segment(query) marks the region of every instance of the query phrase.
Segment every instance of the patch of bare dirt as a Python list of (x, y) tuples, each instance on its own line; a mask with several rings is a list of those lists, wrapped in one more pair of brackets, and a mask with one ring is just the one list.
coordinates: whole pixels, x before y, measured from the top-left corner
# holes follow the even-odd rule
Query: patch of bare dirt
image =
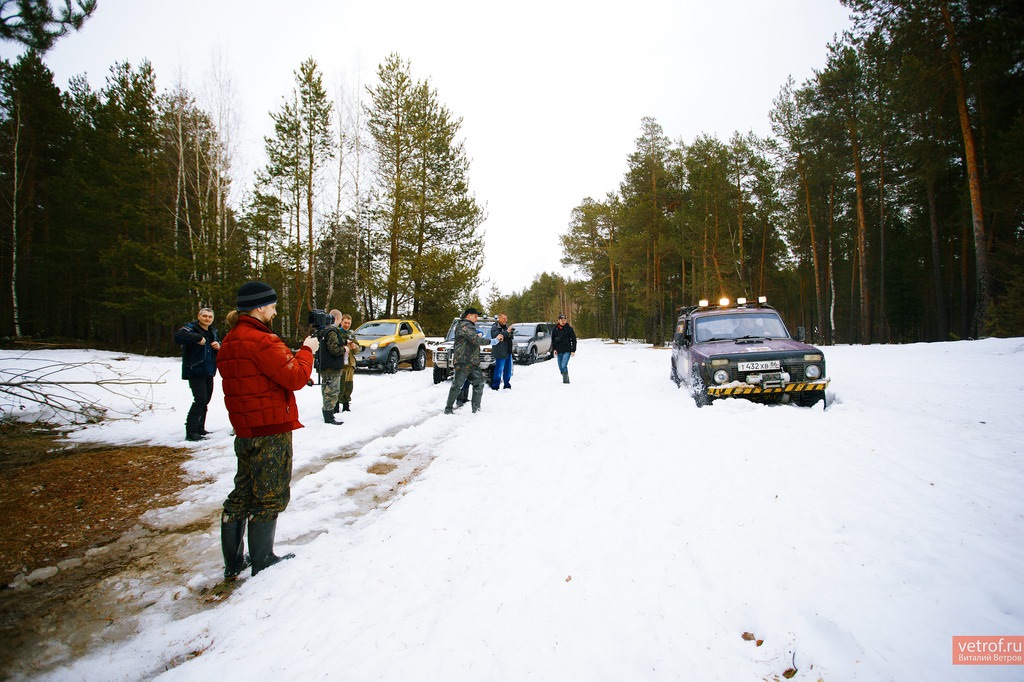
[(112, 542), (137, 523), (139, 516), (151, 508), (174, 504), (173, 495), (184, 487), (182, 465), (188, 457), (188, 450), (165, 447), (62, 446), (58, 441), (58, 434), (48, 427), (30, 424), (0, 423), (0, 517), (6, 521), (0, 525), (0, 581), (7, 584), (19, 573), (28, 573), (83, 554), (86, 550)]
[[(163, 447), (66, 446), (59, 442), (60, 433), (47, 425), (0, 422), (0, 519), (0, 605), (0, 640), (5, 641), (6, 654), (13, 654), (25, 641), (32, 625), (107, 575), (120, 569), (117, 562), (90, 562), (73, 570), (62, 571), (28, 588), (13, 589), (9, 586), (38, 570), (76, 563), (83, 556), (116, 540), (138, 524), (140, 516), (150, 509), (175, 504), (175, 494), (185, 487), (182, 464), (188, 457), (188, 450)], [(0, 672), (5, 668), (4, 656), (0, 656)]]

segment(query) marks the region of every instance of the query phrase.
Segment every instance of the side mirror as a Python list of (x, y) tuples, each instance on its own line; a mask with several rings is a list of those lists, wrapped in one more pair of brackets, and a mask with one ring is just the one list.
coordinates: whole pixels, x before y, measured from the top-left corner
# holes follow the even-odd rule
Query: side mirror
[(801, 342), (806, 342), (806, 332), (805, 327), (801, 326), (797, 326), (797, 340)]

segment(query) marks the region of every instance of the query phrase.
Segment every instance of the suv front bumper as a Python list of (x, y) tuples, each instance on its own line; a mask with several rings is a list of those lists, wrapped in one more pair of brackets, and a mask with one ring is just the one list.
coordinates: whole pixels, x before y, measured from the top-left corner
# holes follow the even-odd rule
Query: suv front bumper
[(805, 382), (793, 382), (780, 387), (766, 387), (750, 384), (732, 384), (724, 386), (708, 386), (706, 390), (709, 396), (719, 397), (734, 396), (746, 396), (809, 393), (817, 391), (824, 392), (831, 380), (826, 378), (821, 380)]

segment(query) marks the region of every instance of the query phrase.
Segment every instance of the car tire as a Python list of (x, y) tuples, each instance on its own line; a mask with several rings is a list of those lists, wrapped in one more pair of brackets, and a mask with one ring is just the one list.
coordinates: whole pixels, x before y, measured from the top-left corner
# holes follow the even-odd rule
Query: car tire
[(445, 369), (437, 367), (433, 367), (433, 383), (436, 384), (442, 383), (447, 378)]
[(694, 369), (692, 376), (693, 398), (698, 408), (710, 405), (713, 399), (708, 393), (704, 382), (697, 369)]
[(670, 376), (671, 380), (675, 383), (677, 387), (680, 387), (682, 383), (682, 377), (679, 375), (675, 357), (671, 357), (670, 360), (671, 365)]
[(398, 349), (390, 351), (383, 366), (384, 373), (389, 374), (393, 374), (397, 373), (400, 360)]
[(420, 347), (417, 352), (417, 354), (412, 364), (412, 369), (415, 371), (421, 371), (426, 368), (426, 351), (424, 347)]
[(536, 347), (531, 347), (528, 354), (526, 361), (526, 365), (533, 365), (537, 360), (537, 351)]
[(812, 407), (824, 398), (824, 392), (813, 391), (801, 394), (797, 397), (796, 404), (802, 407)]

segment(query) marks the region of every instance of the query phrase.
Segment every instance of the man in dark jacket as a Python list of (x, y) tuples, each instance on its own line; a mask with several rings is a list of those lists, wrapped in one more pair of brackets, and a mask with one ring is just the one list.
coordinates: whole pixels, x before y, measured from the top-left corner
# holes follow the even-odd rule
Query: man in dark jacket
[(512, 373), (512, 335), (507, 328), (507, 317), (503, 312), (497, 316), (497, 320), (491, 327), (490, 334), (492, 341), (492, 356), (495, 361), (491, 385), (491, 390), (498, 390), (504, 380), (504, 388), (511, 389), (510, 380)]
[(203, 308), (198, 311), (197, 319), (182, 326), (174, 335), (174, 341), (182, 347), (182, 379), (188, 380), (194, 401), (186, 417), (186, 441), (198, 441), (208, 434), (205, 425), (208, 408), (211, 399), (216, 369), (216, 358), (220, 345), (216, 329), (212, 327), (214, 312), (209, 308)]
[(565, 315), (561, 314), (558, 319), (558, 323), (552, 331), (552, 347), (557, 359), (558, 365), (565, 384), (570, 383), (567, 369), (570, 358), (574, 356), (577, 346), (577, 338), (573, 329), (568, 323)]

